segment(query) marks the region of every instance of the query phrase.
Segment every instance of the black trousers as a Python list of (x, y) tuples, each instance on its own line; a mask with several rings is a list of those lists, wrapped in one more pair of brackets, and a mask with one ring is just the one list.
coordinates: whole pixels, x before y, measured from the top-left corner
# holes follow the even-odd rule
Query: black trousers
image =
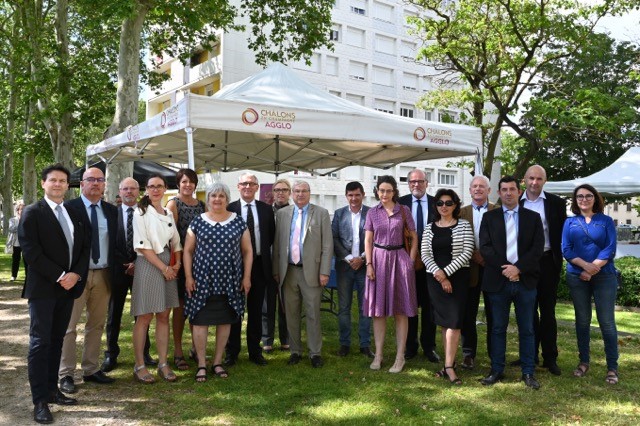
[(536, 341), (536, 349), (535, 360), (538, 361), (538, 351), (541, 346), (542, 356), (545, 362), (556, 362), (558, 356), (557, 339), (557, 323), (555, 311), (557, 300), (557, 293), (560, 277), (560, 270), (554, 260), (552, 252), (548, 251), (543, 256), (540, 261), (540, 268), (541, 272), (537, 287), (537, 296), (534, 313), (534, 329)]
[(47, 402), (51, 394), (58, 390), (57, 383), (63, 342), (73, 309), (74, 299), (68, 294), (66, 297), (55, 299), (29, 299), (30, 331), (30, 339), (28, 357), (28, 374), (33, 403)]
[[(20, 246), (13, 246), (11, 277), (17, 277), (19, 270), (20, 263), (22, 259), (22, 251)], [(25, 281), (26, 283), (27, 271), (27, 265), (25, 261), (24, 265), (25, 275)]]
[[(431, 304), (427, 289), (426, 274), (426, 267), (415, 273), (416, 277), (416, 293), (418, 301), (418, 306), (421, 307), (421, 314), (408, 318), (408, 329), (405, 353), (417, 353), (420, 345), (425, 353), (436, 349), (435, 339), (436, 326), (433, 321), (431, 309)], [(420, 322), (420, 338), (418, 342), (418, 324)]]
[(288, 336), (285, 312), (284, 311), (284, 306), (281, 299), (277, 283), (272, 280), (266, 287), (264, 300), (262, 310), (262, 342), (264, 346), (274, 346), (275, 330), (276, 315), (278, 322), (278, 330), (280, 345), (288, 345)]
[[(250, 356), (255, 356), (261, 354), (262, 350), (260, 343), (262, 332), (262, 309), (267, 282), (271, 282), (274, 278), (265, 276), (261, 256), (256, 256), (253, 261), (251, 280), (251, 288), (247, 296), (247, 326), (246, 335), (248, 352)], [(241, 346), (241, 337), (242, 319), (232, 324), (226, 350), (227, 357), (232, 357), (237, 358), (240, 352)]]
[(477, 344), (478, 340), (477, 327), (477, 319), (481, 290), (481, 278), (476, 286), (468, 288), (467, 300), (461, 333), (461, 339), (463, 354), (466, 358), (468, 356), (475, 359), (477, 354)]

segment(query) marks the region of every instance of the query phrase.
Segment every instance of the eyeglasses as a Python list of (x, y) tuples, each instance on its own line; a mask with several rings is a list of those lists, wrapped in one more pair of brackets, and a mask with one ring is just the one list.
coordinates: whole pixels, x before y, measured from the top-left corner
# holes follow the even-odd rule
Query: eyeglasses
[(451, 200), (444, 201), (440, 200), (436, 202), (436, 206), (440, 207), (444, 206), (451, 207), (455, 205), (455, 203)]
[(90, 177), (86, 177), (88, 178), (84, 178), (83, 181), (91, 183), (96, 183), (94, 182), (103, 183), (107, 180), (104, 178), (100, 178)]
[(279, 193), (283, 193), (291, 191), (287, 188), (277, 188), (272, 190), (274, 191), (272, 192)]
[(238, 185), (242, 187), (244, 187), (257, 186), (258, 184), (254, 182), (239, 182)]
[(391, 194), (395, 192), (395, 190), (391, 189), (379, 189), (376, 191), (380, 194)]
[(119, 188), (119, 190), (127, 192), (130, 191), (138, 190), (140, 188), (136, 187), (121, 187), (123, 188)]
[(574, 197), (578, 200), (592, 200), (594, 199), (594, 195), (592, 194), (579, 194)]
[(163, 185), (147, 185), (147, 187), (146, 188), (150, 190), (160, 190), (165, 188), (165, 186)]
[(416, 185), (423, 184), (427, 181), (423, 180), (411, 180), (407, 182), (410, 184), (408, 185)]
[(297, 194), (304, 194), (308, 192), (310, 192), (310, 190), (306, 189), (297, 189), (292, 191), (294, 192), (292, 193)]

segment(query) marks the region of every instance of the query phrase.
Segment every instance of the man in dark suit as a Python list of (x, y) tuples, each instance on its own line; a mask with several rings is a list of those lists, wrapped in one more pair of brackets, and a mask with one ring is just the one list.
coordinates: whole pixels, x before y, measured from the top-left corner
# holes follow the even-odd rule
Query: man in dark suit
[[(411, 209), (418, 237), (418, 247), (420, 247), (425, 226), (433, 220), (435, 213), (435, 205), (434, 198), (426, 193), (428, 185), (427, 175), (423, 170), (415, 169), (407, 175), (407, 180), (411, 193), (400, 198), (400, 203)], [(436, 325), (432, 320), (430, 302), (427, 290), (426, 275), (426, 268), (422, 264), (419, 269), (415, 271), (416, 292), (418, 304), (421, 308), (420, 325), (420, 343), (426, 357), (432, 362), (439, 362), (440, 358), (435, 351), (436, 346), (435, 341)], [(408, 319), (408, 329), (405, 358), (410, 359), (416, 356), (419, 348), (418, 337), (418, 315)]]
[(309, 184), (303, 181), (295, 181), (292, 189), (294, 205), (279, 210), (276, 219), (277, 226), (273, 249), (273, 273), (284, 300), (291, 355), (287, 365), (297, 365), (302, 357), (301, 328), (301, 306), (304, 302), (307, 328), (307, 340), (312, 368), (319, 368), (323, 366), (323, 361), (321, 356), (322, 340), (320, 309), (323, 288), (328, 284), (331, 268), (331, 260), (333, 256), (333, 241), (330, 216), (326, 209), (310, 203), (311, 194)]
[(359, 317), (359, 334), (360, 352), (370, 358), (375, 357), (370, 349), (371, 318), (363, 315), (362, 307), (366, 275), (364, 248), (364, 226), (369, 208), (363, 204), (365, 193), (361, 182), (350, 182), (346, 185), (345, 194), (349, 205), (335, 211), (332, 223), (332, 228), (335, 256), (335, 266), (337, 277), (338, 296), (339, 308), (338, 312), (340, 349), (339, 347), (338, 356), (347, 356), (350, 350), (351, 336), (351, 310), (354, 288), (357, 294)]
[[(275, 222), (272, 207), (264, 202), (255, 199), (255, 195), (259, 188), (258, 178), (253, 174), (245, 173), (239, 177), (238, 189), (240, 193), (241, 199), (229, 204), (228, 210), (242, 216), (246, 223), (250, 233), (254, 257), (251, 276), (251, 288), (247, 296), (247, 326), (246, 335), (249, 360), (258, 366), (265, 366), (267, 362), (263, 355), (260, 344), (262, 332), (262, 307), (267, 286), (271, 285), (273, 280), (271, 251), (275, 232)], [(237, 361), (240, 350), (242, 320), (231, 325), (230, 334), (226, 349), (225, 365), (230, 366), (234, 365)]]
[(540, 215), (518, 205), (518, 183), (513, 176), (505, 176), (499, 182), (498, 186), (502, 207), (485, 213), (482, 219), (479, 238), (481, 254), (485, 262), (482, 288), (489, 298), (493, 321), (491, 351), (491, 373), (481, 381), (483, 385), (492, 385), (504, 378), (506, 338), (511, 303), (514, 303), (519, 335), (519, 347), (523, 380), (526, 386), (538, 390), (540, 386), (534, 376), (534, 364), (535, 338), (533, 328), (533, 310), (536, 298), (536, 287), (540, 272), (539, 262), (543, 252), (544, 236)]
[(57, 378), (64, 336), (69, 322), (74, 302), (83, 292), (87, 276), (90, 242), (90, 229), (83, 216), (76, 210), (63, 205), (64, 197), (69, 185), (70, 172), (60, 164), (46, 167), (41, 174), (41, 185), (45, 194), (43, 199), (25, 208), (18, 231), (19, 240), (25, 261), (29, 264), (29, 273), (24, 285), (22, 297), (28, 299), (30, 320), (30, 338), (28, 360), (28, 373), (34, 407), (34, 420), (39, 423), (50, 423), (54, 420), (47, 404), (73, 405), (78, 401), (67, 397), (58, 389)]
[(557, 299), (557, 292), (563, 260), (561, 248), (561, 241), (563, 226), (566, 219), (566, 204), (564, 200), (553, 194), (543, 191), (543, 187), (546, 182), (546, 171), (540, 165), (533, 165), (527, 170), (524, 180), (526, 190), (519, 201), (521, 206), (539, 213), (543, 224), (545, 242), (543, 255), (540, 261), (540, 275), (537, 287), (537, 297), (534, 312), (534, 330), (536, 338), (536, 345), (535, 362), (538, 363), (538, 347), (542, 349), (543, 364), (553, 375), (560, 375), (561, 371), (557, 363), (558, 352), (557, 343), (557, 324), (555, 310)]
[[(107, 349), (101, 368), (102, 372), (108, 372), (117, 367), (117, 361), (120, 351), (118, 343), (121, 325), (123, 310), (128, 292), (131, 291), (135, 269), (135, 260), (137, 255), (133, 247), (133, 213), (136, 207), (139, 196), (139, 183), (134, 179), (128, 176), (119, 183), (119, 195), (121, 203), (118, 207), (118, 222), (116, 239), (115, 258), (113, 269), (113, 276), (106, 328)], [(146, 365), (155, 365), (158, 363), (149, 356), (149, 340), (148, 335), (144, 352)]]
[(91, 245), (88, 275), (83, 293), (75, 302), (63, 344), (59, 373), (61, 390), (70, 393), (75, 392), (74, 374), (76, 366), (76, 355), (77, 325), (86, 306), (86, 323), (84, 329), (84, 339), (81, 366), (84, 381), (102, 384), (112, 383), (114, 379), (107, 376), (100, 368), (100, 346), (109, 303), (117, 233), (117, 207), (102, 200), (105, 188), (105, 175), (100, 169), (93, 167), (85, 170), (81, 184), (81, 196), (67, 203), (83, 215), (85, 220), (91, 226)]

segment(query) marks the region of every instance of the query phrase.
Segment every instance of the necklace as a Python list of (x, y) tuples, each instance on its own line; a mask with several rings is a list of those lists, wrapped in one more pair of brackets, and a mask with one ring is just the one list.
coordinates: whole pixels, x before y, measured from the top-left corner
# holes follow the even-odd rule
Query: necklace
[(448, 227), (454, 224), (456, 220), (457, 219), (452, 219), (447, 223), (445, 224), (440, 218), (438, 225), (440, 227)]

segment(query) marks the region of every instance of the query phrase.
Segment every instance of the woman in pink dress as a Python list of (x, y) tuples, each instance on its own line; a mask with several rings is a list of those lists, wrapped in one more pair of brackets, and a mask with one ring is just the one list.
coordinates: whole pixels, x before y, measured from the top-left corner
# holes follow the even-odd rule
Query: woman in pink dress
[(415, 287), (414, 261), (418, 251), (417, 243), (413, 244), (409, 253), (405, 250), (403, 230), (405, 221), (411, 233), (412, 241), (417, 241), (417, 236), (411, 212), (407, 207), (399, 204), (399, 193), (395, 179), (391, 176), (382, 176), (378, 178), (376, 197), (381, 202), (369, 210), (365, 224), (365, 251), (367, 268), (363, 310), (365, 315), (373, 317), (373, 323), (376, 352), (370, 368), (374, 370), (380, 370), (383, 358), (383, 348), (386, 329), (386, 318), (391, 316), (395, 317), (396, 333), (396, 360), (388, 372), (395, 373), (402, 371), (405, 361), (404, 353), (408, 326), (408, 318), (417, 315), (417, 301)]

